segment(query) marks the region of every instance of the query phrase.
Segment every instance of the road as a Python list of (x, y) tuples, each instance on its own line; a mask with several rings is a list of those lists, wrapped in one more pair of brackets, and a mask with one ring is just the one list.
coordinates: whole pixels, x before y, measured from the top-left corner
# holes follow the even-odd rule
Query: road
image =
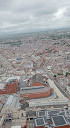
[(64, 89), (60, 86), (59, 87), (60, 83), (56, 82), (57, 81), (52, 79), (54, 78), (53, 77), (50, 73), (49, 75), (49, 72), (44, 69), (44, 70), (47, 74), (49, 79), (50, 79), (54, 81), (54, 83), (56, 86), (61, 92), (65, 97), (69, 98), (70, 96), (64, 91), (66, 90), (62, 90)]

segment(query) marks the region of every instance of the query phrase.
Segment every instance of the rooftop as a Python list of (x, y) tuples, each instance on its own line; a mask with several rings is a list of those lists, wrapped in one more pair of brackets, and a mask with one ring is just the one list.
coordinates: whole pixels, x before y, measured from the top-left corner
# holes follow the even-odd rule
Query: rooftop
[(0, 88), (2, 91), (5, 87), (5, 83), (0, 83)]
[(53, 125), (56, 126), (63, 126), (68, 125), (68, 124), (65, 119), (63, 115), (59, 116), (54, 116), (52, 117)]
[(19, 102), (18, 98), (14, 97), (16, 96), (10, 95), (8, 98), (6, 103), (4, 107), (9, 106), (13, 106), (17, 108), (19, 107)]
[(21, 128), (21, 126), (13, 126), (10, 128)]
[(44, 91), (51, 89), (49, 87), (39, 86), (34, 87), (36, 86), (32, 87), (26, 87), (21, 89), (21, 93), (24, 94), (31, 93), (40, 92), (44, 92), (42, 91), (46, 92)]
[(43, 77), (41, 74), (37, 74), (33, 76), (32, 79), (32, 84), (36, 83), (34, 82), (39, 82), (43, 84), (44, 84)]
[(14, 83), (16, 79), (12, 79), (8, 81), (7, 84), (9, 84)]
[(66, 126), (66, 125), (70, 126), (70, 111), (65, 109), (57, 109), (53, 110), (43, 110), (31, 111), (30, 109), (30, 114), (28, 111), (26, 114), (27, 118), (31, 117), (30, 118), (32, 117), (33, 119), (33, 123), (35, 127), (37, 127), (42, 126), (47, 127), (47, 126), (52, 128), (53, 127)]

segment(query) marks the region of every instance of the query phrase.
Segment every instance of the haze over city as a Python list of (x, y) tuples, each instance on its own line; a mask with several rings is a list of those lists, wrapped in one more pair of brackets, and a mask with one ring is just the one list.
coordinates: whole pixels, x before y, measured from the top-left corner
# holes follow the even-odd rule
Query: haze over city
[(70, 0), (0, 0), (0, 33), (4, 32), (8, 33), (6, 32), (18, 32), (16, 31), (22, 32), (20, 31), (26, 32), (38, 30), (45, 30), (55, 28), (66, 28), (70, 27)]

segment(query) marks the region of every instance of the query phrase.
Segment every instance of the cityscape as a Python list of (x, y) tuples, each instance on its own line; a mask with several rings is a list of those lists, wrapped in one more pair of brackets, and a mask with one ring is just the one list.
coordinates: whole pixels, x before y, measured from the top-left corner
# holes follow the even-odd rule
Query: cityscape
[(70, 128), (70, 0), (0, 0), (0, 128)]

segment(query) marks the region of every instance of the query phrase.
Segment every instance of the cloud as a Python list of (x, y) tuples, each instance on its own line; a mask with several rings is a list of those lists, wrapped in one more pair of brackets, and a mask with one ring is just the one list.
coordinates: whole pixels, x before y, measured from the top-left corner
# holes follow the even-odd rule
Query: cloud
[(9, 0), (0, 0), (0, 32), (3, 31), (8, 31), (23, 30), (23, 31), (31, 29), (41, 29), (54, 28), (58, 28), (70, 26), (70, 22), (69, 24), (70, 18), (70, 0), (51, 0), (53, 1), (49, 0), (11, 0), (13, 1)]
[(64, 17), (64, 13), (66, 12), (66, 7), (62, 8), (59, 8), (55, 14), (54, 15), (56, 19), (59, 19)]

